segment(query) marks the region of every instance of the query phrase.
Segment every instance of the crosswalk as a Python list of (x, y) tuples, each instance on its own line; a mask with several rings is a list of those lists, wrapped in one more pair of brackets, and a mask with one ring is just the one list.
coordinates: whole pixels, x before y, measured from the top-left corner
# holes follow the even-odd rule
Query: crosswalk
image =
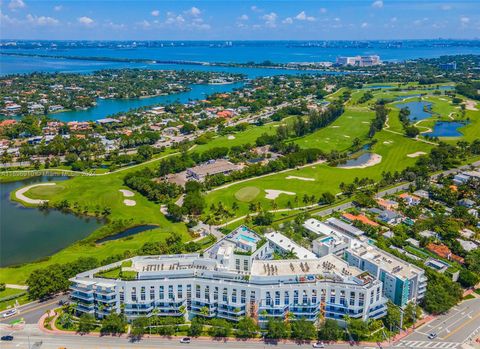
[(451, 342), (445, 342), (425, 341), (401, 341), (394, 346), (396, 347), (417, 348), (439, 349), (453, 349), (457, 348), (460, 344), (461, 343)]

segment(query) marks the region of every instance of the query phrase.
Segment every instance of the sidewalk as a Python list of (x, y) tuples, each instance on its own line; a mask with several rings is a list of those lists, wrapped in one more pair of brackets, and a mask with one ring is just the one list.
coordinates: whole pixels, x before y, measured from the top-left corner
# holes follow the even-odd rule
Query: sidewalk
[(415, 325), (400, 333), (393, 337), (391, 341), (393, 343), (397, 342), (401, 340), (412, 333), (417, 329), (427, 323), (434, 320), (436, 317), (432, 315), (430, 315), (416, 322)]
[[(44, 314), (39, 320), (37, 324), (39, 329), (44, 333), (56, 335), (73, 335), (95, 337), (104, 337), (109, 336), (121, 338), (129, 338), (127, 333), (116, 335), (103, 335), (100, 333), (96, 333), (80, 334), (76, 332), (57, 329), (55, 323), (58, 315), (53, 311), (48, 314)], [(204, 336), (195, 337), (195, 340), (206, 341), (213, 341), (217, 342), (221, 341), (226, 342), (262, 343), (263, 342), (271, 344), (271, 343), (292, 344), (312, 344), (316, 340), (305, 341), (285, 339), (277, 340), (270, 340), (266, 341), (262, 338), (256, 338), (244, 339), (232, 337), (224, 338), (216, 338)], [(413, 327), (409, 329), (391, 339), (391, 341), (377, 342), (356, 342), (356, 346), (367, 346), (383, 348), (391, 346), (396, 342), (400, 340), (414, 331)], [(166, 339), (175, 340), (182, 337), (172, 336), (152, 335), (146, 334), (141, 337), (147, 339)], [(428, 316), (415, 324), (415, 329), (436, 318), (433, 316)], [(49, 316), (54, 316), (50, 324), (52, 330), (45, 328), (44, 323), (45, 319)], [(325, 343), (329, 343), (335, 345), (349, 345), (351, 342), (345, 341), (327, 342), (326, 340)]]

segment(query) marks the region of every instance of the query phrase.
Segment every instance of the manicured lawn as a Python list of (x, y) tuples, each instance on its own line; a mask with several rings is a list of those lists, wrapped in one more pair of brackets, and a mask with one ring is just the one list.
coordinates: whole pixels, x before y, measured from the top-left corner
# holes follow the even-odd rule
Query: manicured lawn
[[(33, 270), (56, 263), (65, 263), (76, 259), (81, 256), (103, 259), (109, 256), (135, 250), (148, 241), (162, 241), (170, 232), (179, 233), (184, 241), (190, 240), (186, 227), (183, 223), (172, 224), (160, 212), (160, 205), (149, 201), (138, 193), (129, 199), (137, 201), (135, 206), (126, 206), (123, 202), (124, 198), (118, 189), (127, 189), (123, 184), (123, 178), (127, 173), (145, 168), (156, 168), (160, 162), (156, 161), (116, 173), (103, 176), (77, 177), (59, 183), (55, 186), (35, 187), (25, 194), (33, 199), (46, 199), (55, 204), (66, 199), (75, 212), (82, 214), (98, 215), (107, 207), (111, 211), (107, 224), (96, 231), (84, 241), (76, 243), (41, 262), (28, 264), (14, 268), (0, 268), (0, 282), (23, 283)], [(375, 135), (377, 142), (371, 151), (382, 156), (381, 163), (368, 168), (346, 169), (331, 167), (326, 164), (319, 164), (261, 178), (256, 178), (218, 190), (209, 193), (206, 197), (208, 211), (210, 206), (222, 202), (225, 207), (230, 208), (235, 201), (240, 208), (234, 213), (237, 217), (248, 213), (249, 202), (260, 202), (265, 209), (286, 208), (289, 201), (293, 207), (310, 205), (302, 202), (304, 194), (313, 195), (318, 199), (323, 192), (330, 192), (335, 194), (340, 192), (339, 183), (351, 183), (355, 177), (366, 177), (379, 180), (383, 171), (400, 171), (406, 167), (414, 164), (417, 160), (406, 155), (418, 152), (428, 153), (433, 146), (383, 130)], [(352, 99), (346, 106), (346, 112), (331, 125), (299, 139), (289, 140), (304, 148), (318, 148), (326, 152), (333, 150), (344, 151), (351, 147), (353, 140), (358, 137), (362, 142), (370, 141), (367, 136), (371, 121), (375, 115), (370, 108), (378, 98), (391, 98), (420, 93), (428, 93), (424, 99), (433, 103), (433, 111), (437, 115), (417, 125), (423, 130), (432, 127), (436, 119), (449, 120), (448, 116), (451, 112), (454, 119), (460, 118), (460, 110), (451, 104), (450, 98), (444, 95), (436, 96), (430, 91), (415, 88), (411, 90), (402, 92), (386, 90), (374, 91), (374, 99), (363, 104), (356, 103), (366, 90), (352, 91)], [(260, 126), (250, 126), (244, 131), (234, 133), (230, 136), (221, 136), (213, 138), (206, 144), (196, 146), (194, 151), (202, 152), (213, 147), (230, 147), (249, 143), (254, 145), (256, 138), (265, 133), (274, 134), (279, 124), (293, 124), (294, 116)], [(131, 237), (98, 245), (93, 242), (97, 239), (120, 231), (125, 228), (143, 224), (157, 224), (159, 228), (141, 233)], [(480, 136), (480, 112), (466, 110), (466, 117), (472, 122), (460, 129), (466, 141), (471, 141)], [(398, 108), (393, 107), (392, 102), (389, 120), (390, 130), (403, 133), (403, 128), (398, 119)], [(273, 201), (265, 198), (267, 189), (294, 192), (297, 197), (283, 194)], [(333, 101), (347, 89), (343, 88), (325, 98)], [(299, 179), (285, 179), (289, 176), (311, 178), (315, 181), (307, 181)], [(294, 212), (284, 212), (274, 215), (277, 220)], [(156, 157), (174, 154), (176, 150), (169, 149)], [(457, 142), (458, 138), (444, 139), (449, 142)], [(0, 177), (0, 180), (9, 180), (11, 177)]]
[(260, 192), (260, 189), (256, 187), (250, 186), (242, 188), (235, 193), (235, 198), (240, 201), (243, 202), (249, 202), (253, 200), (257, 197)]
[(27, 295), (25, 290), (6, 288), (5, 290), (0, 292), (0, 300), (5, 298), (9, 298), (9, 297), (18, 295), (18, 297), (13, 299), (8, 300), (0, 301), (0, 311), (4, 310), (10, 307), (11, 307), (17, 302), (20, 304), (25, 304), (28, 300), (28, 295)]
[(42, 199), (46, 197), (51, 197), (64, 191), (65, 187), (60, 183), (57, 184), (53, 186), (42, 186), (34, 187), (29, 190), (25, 193), (26, 196), (33, 199)]
[(4, 282), (24, 284), (30, 273), (36, 269), (45, 267), (57, 263), (61, 264), (70, 262), (82, 257), (94, 257), (100, 260), (113, 255), (125, 253), (127, 251), (133, 252), (147, 242), (154, 242), (163, 241), (172, 232), (180, 233), (184, 241), (190, 240), (190, 236), (186, 231), (185, 225), (181, 224), (173, 224), (169, 222), (159, 213), (158, 223), (161, 227), (157, 229), (143, 232), (123, 239), (112, 241), (99, 245), (92, 243), (85, 243), (79, 242), (74, 244), (51, 256), (48, 260), (35, 263), (30, 263), (17, 267), (8, 267), (0, 269), (0, 282)]
[(293, 123), (294, 119), (293, 117), (288, 117), (278, 122), (271, 122), (261, 126), (250, 125), (246, 130), (230, 134), (232, 135), (219, 136), (211, 140), (206, 144), (202, 144), (197, 146), (194, 151), (197, 152), (202, 152), (209, 149), (216, 147), (230, 147), (247, 144), (247, 143), (255, 146), (256, 139), (264, 133), (271, 134), (275, 134), (277, 128), (281, 125), (289, 125)]
[[(184, 223), (172, 223), (166, 219), (164, 215), (160, 213), (160, 205), (149, 201), (137, 192), (134, 197), (128, 198), (136, 201), (136, 206), (126, 206), (123, 202), (124, 198), (119, 189), (127, 189), (123, 184), (123, 177), (132, 169), (105, 176), (87, 177), (76, 177), (56, 184), (60, 187), (64, 187), (62, 191), (48, 190), (43, 187), (32, 188), (34, 198), (50, 200), (51, 203), (67, 200), (76, 212), (94, 215), (96, 211), (101, 212), (106, 206), (112, 210), (108, 218), (108, 223), (97, 230), (84, 240), (76, 243), (50, 257), (48, 260), (35, 263), (31, 263), (20, 266), (0, 269), (0, 282), (16, 283), (23, 284), (32, 271), (41, 267), (45, 267), (54, 263), (65, 263), (75, 260), (80, 257), (94, 257), (100, 260), (116, 254), (122, 254), (126, 251), (134, 251), (149, 241), (162, 241), (171, 233), (179, 233), (184, 241), (188, 241), (190, 237)], [(159, 228), (141, 233), (129, 238), (114, 241), (110, 241), (100, 245), (95, 245), (94, 241), (101, 237), (115, 233), (129, 227), (144, 224), (156, 224)], [(153, 167), (158, 166), (157, 162), (136, 167), (134, 171), (146, 166)]]
[(371, 121), (374, 117), (374, 112), (365, 107), (347, 107), (345, 113), (329, 126), (325, 128), (316, 131), (302, 138), (293, 141), (303, 148), (317, 148), (327, 152), (334, 150), (344, 151), (351, 147), (354, 139), (358, 138), (362, 141), (367, 141), (367, 136)]
[[(382, 162), (372, 167), (353, 169), (346, 169), (331, 167), (326, 164), (320, 164), (300, 169), (293, 169), (287, 172), (266, 177), (254, 179), (211, 192), (207, 196), (207, 208), (213, 203), (217, 204), (220, 200), (227, 207), (231, 207), (235, 200), (240, 208), (236, 213), (236, 217), (248, 213), (248, 204), (238, 201), (234, 195), (242, 188), (254, 186), (262, 190), (255, 201), (259, 201), (265, 209), (272, 209), (272, 200), (265, 199), (265, 190), (269, 189), (293, 192), (299, 197), (296, 205), (294, 196), (281, 195), (275, 200), (278, 208), (286, 208), (289, 200), (294, 207), (306, 205), (302, 202), (303, 194), (314, 195), (318, 198), (323, 192), (329, 191), (335, 194), (340, 192), (339, 186), (341, 182), (350, 183), (356, 177), (367, 177), (377, 180), (381, 178), (381, 172), (401, 170), (410, 165), (414, 164), (417, 159), (408, 157), (406, 155), (421, 151), (428, 153), (432, 146), (424, 143), (415, 141), (402, 136), (383, 131), (375, 136), (377, 142), (372, 151), (382, 156)], [(314, 178), (314, 181), (307, 181), (296, 179), (285, 179), (293, 175), (299, 177)]]

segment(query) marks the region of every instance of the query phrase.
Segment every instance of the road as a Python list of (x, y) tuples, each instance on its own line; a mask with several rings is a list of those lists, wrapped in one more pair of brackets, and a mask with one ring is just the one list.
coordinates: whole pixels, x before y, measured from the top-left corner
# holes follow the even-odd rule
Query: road
[(2, 317), (0, 317), (0, 324), (6, 324), (11, 323), (17, 320), (23, 319), (27, 324), (36, 324), (41, 316), (47, 311), (58, 307), (59, 300), (68, 300), (68, 295), (60, 295), (43, 302), (38, 301), (26, 304), (17, 308), (18, 313), (14, 316), (5, 319)]
[[(4, 329), (0, 329), (0, 335), (12, 334), (15, 339), (11, 342), (2, 342), (1, 349), (14, 348), (31, 348), (56, 349), (64, 347), (70, 349), (76, 349), (143, 348), (162, 348), (169, 349), (184, 348), (207, 349), (225, 348), (240, 349), (255, 349), (276, 348), (280, 349), (311, 348), (311, 344), (283, 343), (246, 342), (239, 340), (230, 340), (226, 342), (222, 340), (200, 339), (193, 339), (191, 344), (179, 344), (180, 337), (164, 338), (144, 338), (140, 341), (134, 342), (124, 337), (113, 337), (109, 336), (103, 337), (72, 335), (63, 335), (47, 334), (39, 330), (35, 324), (26, 325), (24, 329), (14, 332)], [(399, 342), (393, 343), (392, 347), (400, 349), (426, 348), (431, 349), (451, 349), (462, 348), (462, 344), (467, 342), (476, 330), (480, 333), (480, 297), (465, 301), (455, 307), (448, 313), (437, 318), (428, 324), (419, 328)], [(326, 349), (350, 349), (354, 348), (369, 349), (380, 348), (376, 345), (366, 346), (351, 346), (347, 344), (326, 345)], [(433, 332), (437, 333), (438, 337), (432, 341), (427, 338), (428, 334)], [(42, 311), (49, 309), (49, 305), (45, 304)], [(39, 341), (43, 344), (35, 346)]]
[[(396, 344), (395, 347), (421, 348), (438, 349), (454, 349), (461, 346), (463, 343), (467, 342), (480, 334), (480, 297), (473, 299), (464, 301), (450, 310), (448, 313), (440, 316), (426, 325), (422, 326)], [(437, 337), (432, 340), (427, 339), (430, 333), (436, 333)]]

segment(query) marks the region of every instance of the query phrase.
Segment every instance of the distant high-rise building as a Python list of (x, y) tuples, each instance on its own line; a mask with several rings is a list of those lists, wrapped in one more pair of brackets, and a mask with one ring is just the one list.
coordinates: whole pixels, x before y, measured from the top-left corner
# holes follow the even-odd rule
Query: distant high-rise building
[(379, 65), (381, 62), (380, 57), (377, 55), (370, 55), (368, 56), (364, 56), (342, 57), (338, 57), (336, 61), (337, 65), (347, 66), (347, 65), (363, 67)]
[(448, 71), (452, 71), (457, 69), (457, 65), (456, 62), (451, 62), (442, 64), (439, 65), (440, 69)]

